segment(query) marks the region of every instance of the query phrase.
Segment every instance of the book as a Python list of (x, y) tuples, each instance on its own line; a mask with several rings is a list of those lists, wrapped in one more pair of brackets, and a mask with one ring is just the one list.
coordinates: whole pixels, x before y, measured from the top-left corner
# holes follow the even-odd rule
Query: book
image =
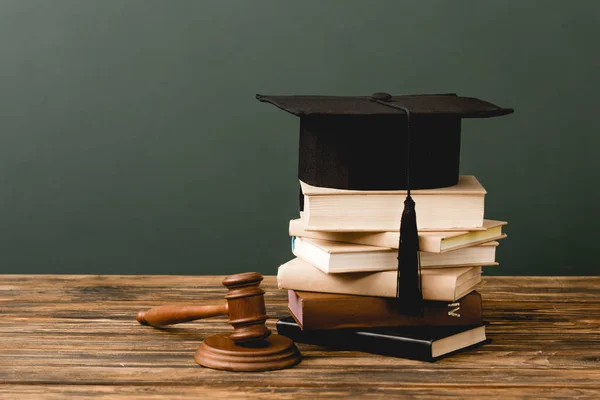
[[(440, 232), (424, 231), (419, 232), (419, 247), (421, 252), (442, 253), (505, 238), (506, 236), (502, 230), (507, 223), (503, 221), (484, 220), (482, 230), (476, 231), (444, 231)], [(289, 236), (302, 237), (340, 242), (360, 244), (380, 247), (399, 248), (399, 223), (394, 232), (339, 232), (309, 231), (304, 228), (304, 222), (300, 219), (294, 219), (289, 222)]]
[(441, 358), (468, 348), (473, 348), (486, 342), (485, 325), (438, 327), (428, 327), (375, 328), (366, 330), (349, 330), (345, 329), (333, 330), (301, 330), (292, 317), (281, 318), (275, 325), (279, 334), (291, 338), (294, 342), (320, 345), (341, 350), (350, 350), (361, 351), (389, 356), (400, 357), (424, 361), (435, 361)]
[[(402, 216), (406, 191), (392, 190), (367, 191), (335, 189), (312, 186), (300, 181), (304, 199), (303, 217), (306, 230), (354, 232), (371, 231), (396, 231)], [(414, 190), (410, 192), (416, 204), (417, 226), (419, 230), (479, 230), (483, 229), (484, 200), (486, 191), (474, 176), (461, 176), (457, 185), (438, 189)]]
[[(327, 293), (333, 293), (381, 297), (396, 297), (397, 281), (397, 271), (386, 271), (362, 273), (326, 274), (308, 263), (298, 258), (295, 258), (279, 267), (277, 276), (278, 288)], [(458, 268), (424, 269), (421, 272), (422, 292), (424, 300), (454, 302), (474, 290), (475, 286), (481, 281), (481, 267), (456, 267)]]
[[(371, 246), (297, 237), (292, 237), (292, 251), (295, 256), (304, 260), (326, 273), (371, 272), (375, 271), (398, 270), (398, 250)], [(420, 253), (420, 264), (422, 268), (440, 268), (462, 266), (482, 266), (499, 265), (495, 261), (495, 254), (498, 243), (494, 241), (471, 247), (468, 247), (445, 253)]]
[(399, 311), (399, 300), (392, 298), (371, 297), (321, 293), (288, 290), (288, 309), (302, 330), (314, 330), (350, 328), (394, 327), (403, 326), (443, 326), (478, 325), (482, 323), (482, 303), (480, 294), (474, 291), (455, 302), (448, 302), (428, 301), (424, 302), (424, 313), (423, 317), (408, 316)]

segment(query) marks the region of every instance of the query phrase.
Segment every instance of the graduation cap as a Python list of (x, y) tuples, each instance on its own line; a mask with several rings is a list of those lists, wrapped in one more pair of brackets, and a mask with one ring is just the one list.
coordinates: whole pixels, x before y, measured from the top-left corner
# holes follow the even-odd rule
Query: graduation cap
[(479, 99), (449, 94), (411, 95), (395, 96), (385, 93), (376, 93), (370, 96), (274, 96), (256, 95), (259, 101), (269, 103), (300, 118), (300, 146), (298, 176), (300, 180), (313, 186), (354, 190), (408, 190), (400, 230), (398, 297), (402, 298), (406, 314), (421, 314), (422, 304), (419, 271), (418, 237), (415, 206), (410, 194), (410, 189), (431, 189), (457, 185), (459, 177), (459, 168), (462, 118), (483, 118), (501, 116), (512, 113), (513, 109), (501, 107)]

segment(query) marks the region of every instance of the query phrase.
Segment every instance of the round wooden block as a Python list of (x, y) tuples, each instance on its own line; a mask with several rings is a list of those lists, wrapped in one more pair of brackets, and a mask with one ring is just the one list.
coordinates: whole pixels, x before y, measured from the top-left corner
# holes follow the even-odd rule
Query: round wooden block
[(232, 341), (228, 334), (218, 334), (206, 338), (201, 344), (195, 355), (195, 361), (202, 366), (214, 369), (233, 371), (262, 371), (282, 369), (292, 367), (301, 361), (301, 354), (289, 338), (275, 334), (262, 341), (240, 345)]

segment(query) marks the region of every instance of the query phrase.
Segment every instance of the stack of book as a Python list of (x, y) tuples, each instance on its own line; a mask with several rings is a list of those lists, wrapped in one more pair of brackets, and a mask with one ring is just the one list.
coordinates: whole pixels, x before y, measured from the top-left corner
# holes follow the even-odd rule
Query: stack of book
[(304, 205), (300, 218), (290, 221), (289, 233), (292, 238), (292, 252), (297, 257), (278, 268), (278, 287), (288, 290), (290, 317), (281, 319), (276, 325), (279, 333), (301, 342), (424, 360), (434, 360), (460, 350), (481, 344), (486, 340), (480, 294), (474, 290), (481, 280), (482, 266), (497, 266), (495, 257), (498, 241), (506, 236), (502, 231), (506, 222), (484, 219), (485, 190), (474, 176), (461, 176), (457, 185), (439, 189), (413, 190), (411, 194), (415, 201), (419, 236), (422, 293), (425, 301), (423, 317), (404, 316), (396, 296), (398, 267), (399, 227), (406, 191), (365, 191), (324, 188), (301, 183)]

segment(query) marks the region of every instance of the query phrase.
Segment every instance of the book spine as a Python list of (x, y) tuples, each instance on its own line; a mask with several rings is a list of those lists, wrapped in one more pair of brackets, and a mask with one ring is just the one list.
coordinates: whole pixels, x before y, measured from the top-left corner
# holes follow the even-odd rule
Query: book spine
[(303, 330), (353, 328), (417, 326), (452, 326), (475, 325), (482, 323), (482, 308), (481, 297), (478, 292), (473, 292), (458, 301), (454, 302), (425, 302), (424, 316), (420, 318), (407, 316), (400, 312), (400, 308), (397, 299), (358, 296), (333, 299), (329, 300), (304, 298), (300, 303), (291, 304), (293, 300), (290, 294), (290, 309), (293, 315), (298, 316), (292, 311), (298, 309), (298, 305), (301, 304), (301, 317)]

